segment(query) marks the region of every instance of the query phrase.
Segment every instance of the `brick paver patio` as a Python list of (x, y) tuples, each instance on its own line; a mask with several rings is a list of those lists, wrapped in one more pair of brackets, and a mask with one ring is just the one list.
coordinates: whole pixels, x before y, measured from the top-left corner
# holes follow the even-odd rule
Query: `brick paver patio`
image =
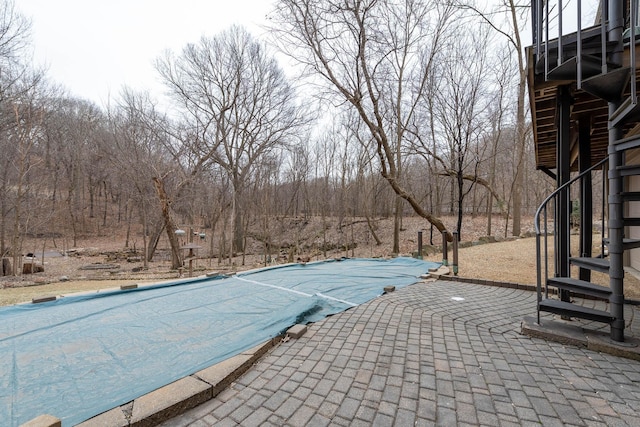
[(367, 426), (460, 425), (517, 426), (521, 425), (570, 426), (640, 425), (640, 362), (520, 335), (520, 327), (523, 316), (535, 314), (535, 292), (438, 280), (434, 282), (417, 284), (383, 296), (360, 306), (311, 325), (305, 336), (278, 345), (235, 383), (212, 400), (162, 425), (167, 426), (259, 425), (288, 426)]

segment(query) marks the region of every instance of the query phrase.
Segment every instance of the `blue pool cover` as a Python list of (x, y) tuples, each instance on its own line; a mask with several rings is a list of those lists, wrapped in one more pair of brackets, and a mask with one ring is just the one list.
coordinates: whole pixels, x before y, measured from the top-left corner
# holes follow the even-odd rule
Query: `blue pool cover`
[(71, 426), (156, 389), (235, 355), (282, 333), (294, 324), (312, 322), (365, 302), (381, 294), (384, 286), (393, 285), (398, 288), (417, 282), (419, 276), (438, 264), (407, 258), (389, 259), (355, 259), (268, 268), (242, 273), (226, 278), (205, 278), (154, 285), (126, 291), (111, 291), (66, 297), (47, 303), (19, 305), (0, 308), (0, 419), (3, 425), (17, 426), (41, 414), (50, 414), (62, 419), (63, 426)]

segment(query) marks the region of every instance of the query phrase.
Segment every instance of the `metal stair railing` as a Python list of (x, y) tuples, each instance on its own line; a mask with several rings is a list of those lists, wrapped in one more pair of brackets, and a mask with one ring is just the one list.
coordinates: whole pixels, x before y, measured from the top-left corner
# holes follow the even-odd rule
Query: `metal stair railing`
[[(536, 281), (537, 303), (537, 322), (540, 323), (540, 315), (539, 304), (542, 300), (542, 284), (544, 280), (544, 297), (548, 299), (548, 290), (547, 281), (549, 277), (549, 268), (548, 239), (549, 234), (548, 223), (548, 206), (551, 201), (555, 202), (557, 197), (565, 191), (569, 191), (569, 187), (574, 183), (604, 164), (608, 163), (609, 157), (606, 157), (559, 187), (548, 196), (541, 204), (536, 211), (534, 219), (534, 224), (536, 235)], [(555, 249), (558, 238), (567, 238), (570, 236), (558, 236), (557, 225), (554, 220), (553, 240)], [(544, 216), (544, 227), (542, 230), (540, 224), (541, 216)], [(606, 174), (603, 174), (603, 180), (606, 180)], [(605, 229), (603, 220), (603, 231)], [(603, 194), (603, 198), (607, 196)], [(544, 254), (544, 260), (542, 259)]]

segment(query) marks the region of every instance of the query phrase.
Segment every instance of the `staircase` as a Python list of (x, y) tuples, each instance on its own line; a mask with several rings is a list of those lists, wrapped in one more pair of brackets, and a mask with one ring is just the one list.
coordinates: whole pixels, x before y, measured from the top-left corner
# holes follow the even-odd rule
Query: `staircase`
[[(626, 251), (640, 247), (640, 239), (625, 238), (625, 229), (640, 226), (640, 218), (624, 216), (629, 202), (640, 201), (640, 192), (628, 191), (629, 177), (640, 176), (640, 165), (626, 164), (627, 152), (640, 147), (640, 107), (637, 96), (635, 47), (638, 31), (633, 26), (625, 31), (622, 25), (625, 7), (630, 7), (628, 16), (636, 16), (637, 1), (612, 0), (602, 3), (610, 6), (601, 13), (598, 25), (582, 29), (580, 4), (578, 0), (578, 30), (566, 36), (562, 34), (562, 14), (550, 16), (548, 2), (534, 0), (532, 9), (534, 14), (535, 72), (551, 84), (589, 94), (596, 100), (604, 100), (608, 105), (608, 156), (570, 180), (564, 180), (537, 210), (535, 219), (537, 254), (537, 311), (540, 324), (540, 312), (554, 313), (564, 319), (579, 318), (611, 325), (611, 340), (624, 342), (624, 283), (623, 258)], [(607, 239), (603, 238), (601, 255), (593, 257), (590, 252), (574, 256), (570, 256), (569, 195), (572, 184), (590, 177), (598, 168), (602, 168), (603, 183), (602, 193), (608, 202)], [(576, 298), (592, 298), (608, 302), (608, 311), (593, 309), (575, 303)], [(557, 145), (569, 147), (570, 141), (562, 127), (576, 125), (567, 118), (558, 127)], [(595, 285), (590, 279), (592, 270), (609, 275), (609, 286)], [(558, 95), (559, 122), (563, 120), (562, 111), (570, 111), (570, 97)], [(557, 153), (557, 176), (569, 176), (569, 170), (561, 164), (561, 153)], [(557, 39), (549, 40), (549, 27), (560, 28)], [(571, 277), (571, 266), (578, 266), (581, 278)], [(549, 235), (553, 238), (553, 254), (549, 253)], [(591, 230), (580, 230), (581, 236), (585, 233), (591, 234)], [(549, 213), (551, 205), (554, 209), (551, 220)], [(553, 277), (549, 272), (553, 266)]]

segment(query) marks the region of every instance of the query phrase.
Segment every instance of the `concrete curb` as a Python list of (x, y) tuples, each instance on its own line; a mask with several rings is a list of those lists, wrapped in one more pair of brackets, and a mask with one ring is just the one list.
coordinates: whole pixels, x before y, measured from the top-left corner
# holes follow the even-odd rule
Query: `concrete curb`
[(138, 398), (133, 401), (107, 411), (79, 424), (80, 427), (96, 427), (100, 426), (121, 427), (142, 427), (153, 426), (172, 418), (215, 397), (243, 374), (269, 350), (281, 342), (283, 337), (278, 336), (231, 358), (160, 388)]
[(61, 427), (61, 421), (57, 418), (50, 415), (45, 414), (40, 416), (21, 425), (20, 427)]
[(476, 284), (490, 286), (524, 290), (531, 291), (536, 291), (536, 285), (530, 285), (522, 284), (511, 282), (506, 282), (490, 280), (470, 278), (457, 276), (437, 275), (436, 277), (440, 280), (455, 281), (455, 282)]

